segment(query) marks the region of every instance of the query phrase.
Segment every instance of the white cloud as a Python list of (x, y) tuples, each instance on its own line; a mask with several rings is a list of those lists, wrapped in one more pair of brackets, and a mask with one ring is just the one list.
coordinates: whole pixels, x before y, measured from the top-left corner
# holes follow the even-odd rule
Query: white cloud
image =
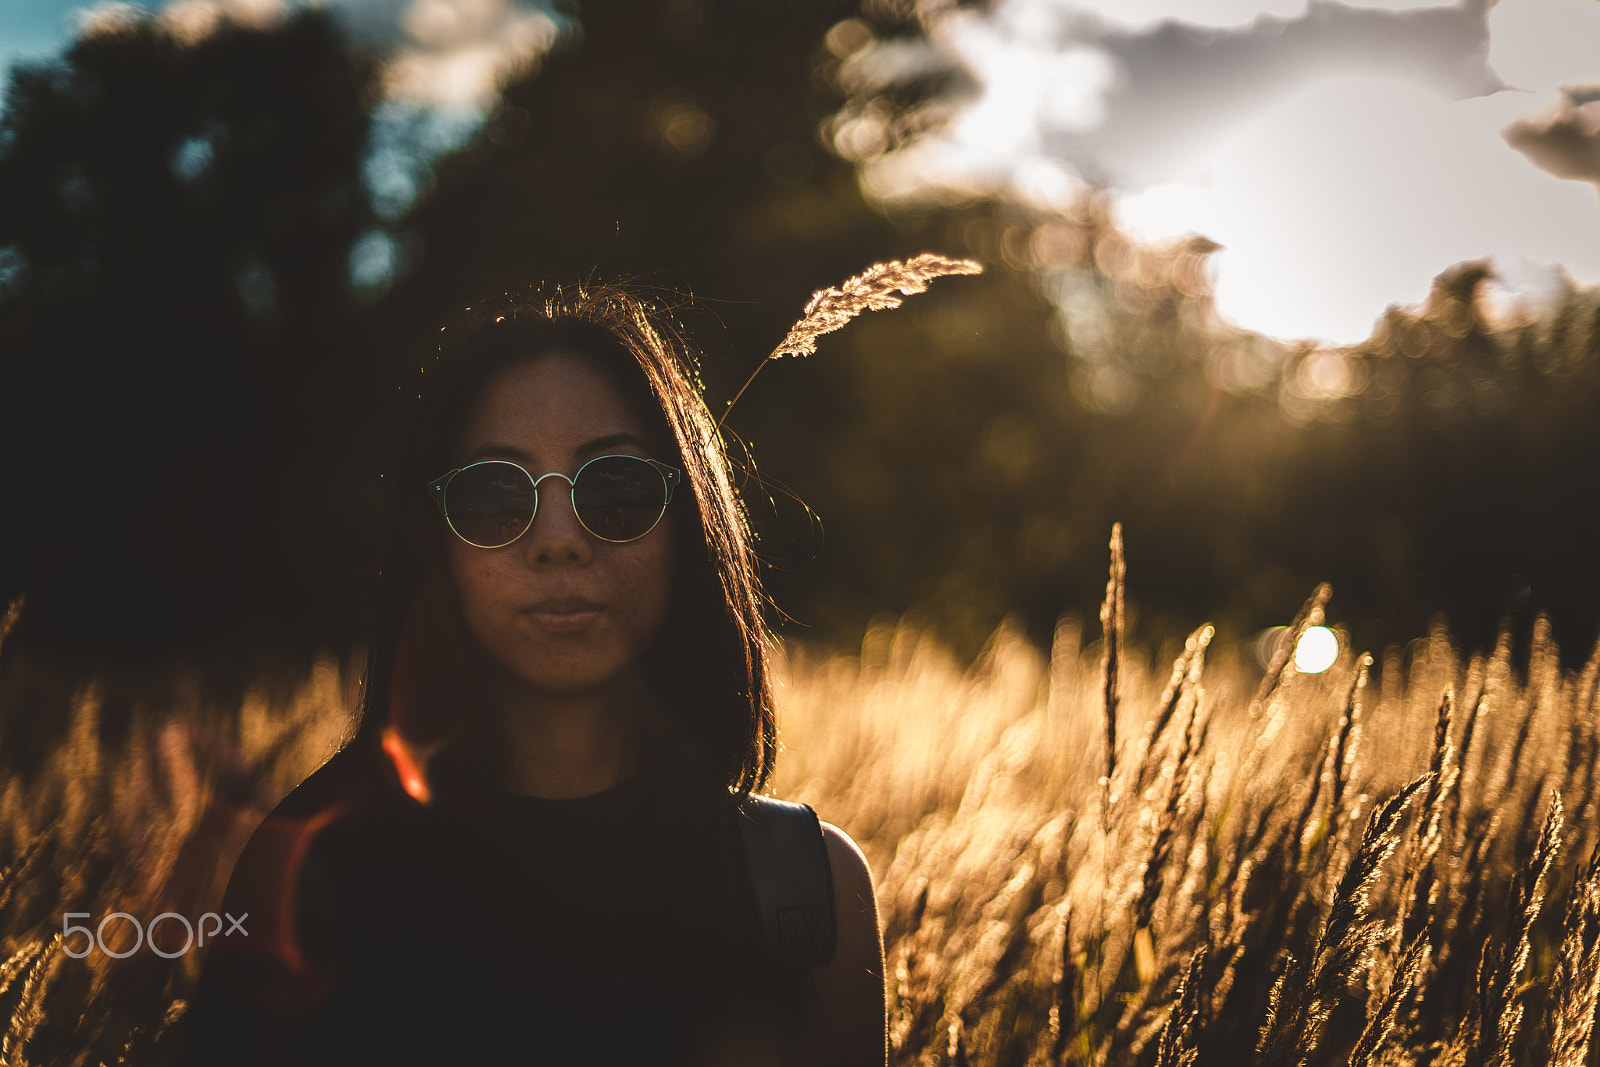
[[(358, 42), (388, 54), (382, 82), (388, 97), (417, 105), (484, 110), (492, 105), (504, 77), (535, 62), (554, 44), (560, 30), (554, 18), (533, 0), (167, 0), (155, 17), (182, 42), (195, 43), (212, 34), (226, 21), (261, 28), (276, 24), (295, 8), (324, 7), (338, 16)], [(145, 7), (117, 0), (104, 0), (75, 14), (78, 35), (113, 32), (147, 15)]]
[(86, 38), (120, 33), (135, 24), (143, 15), (142, 9), (122, 0), (102, 0), (91, 7), (78, 9), (73, 13), (72, 20), (77, 35)]
[(1167, 183), (1117, 197), (1113, 205), (1116, 222), (1123, 231), (1138, 241), (1155, 244), (1193, 234), (1214, 234), (1225, 227), (1222, 200), (1210, 189), (1182, 183)]
[[(1243, 27), (1262, 17), (1289, 19), (1302, 17), (1308, 9), (1308, 0), (1078, 0), (1072, 6), (1094, 14), (1109, 24), (1131, 30), (1146, 30), (1166, 21), (1180, 21), (1187, 24), (1219, 28)], [(1341, 0), (1346, 6), (1398, 10), (1444, 5), (1426, 0)]]
[(1592, 0), (1501, 0), (1488, 15), (1491, 39), (1489, 62), (1509, 84), (1526, 89), (1552, 89), (1563, 84), (1600, 82), (1600, 4)]
[(1284, 337), (1307, 337), (1342, 343), (1364, 339), (1387, 304), (1420, 302), (1436, 273), (1457, 262), (1489, 255), (1504, 263), (1562, 264), (1580, 282), (1600, 281), (1600, 209), (1592, 186), (1559, 180), (1537, 169), (1504, 142), (1498, 131), (1533, 103), (1526, 93), (1505, 93), (1452, 103), (1410, 83), (1376, 78), (1327, 79), (1281, 102), (1218, 150), (1207, 188), (1195, 192), (1197, 226), (1225, 246), (1215, 257), (1218, 309), (1245, 327)]
[(965, 12), (951, 17), (941, 28), (954, 52), (977, 74), (982, 94), (964, 111), (950, 132), (952, 142), (973, 153), (1038, 154), (1041, 136), (1052, 131), (1088, 132), (1101, 124), (1105, 116), (1105, 96), (1119, 77), (1115, 61), (1105, 52), (1092, 46), (1060, 39), (1036, 7), (1015, 3), (1004, 7), (992, 21)]
[(484, 109), (493, 103), (499, 85), (507, 75), (539, 59), (554, 43), (559, 32), (553, 19), (543, 11), (523, 7), (512, 0), (412, 0), (399, 17), (405, 39), (385, 71), (385, 85), (390, 96), (418, 103)]
[(173, 0), (162, 9), (160, 19), (181, 40), (195, 42), (214, 32), (224, 19), (241, 25), (263, 29), (280, 22), (287, 14), (287, 7), (282, 0)]
[[(1043, 204), (1064, 204), (1081, 193), (1085, 184), (1071, 168), (1047, 154), (1044, 140), (1053, 133), (1089, 134), (1104, 122), (1107, 96), (1122, 75), (1114, 58), (1094, 45), (1072, 39), (1068, 9), (1044, 0), (1012, 0), (985, 16), (958, 10), (933, 23), (931, 54), (946, 53), (968, 69), (980, 87), (975, 98), (964, 105), (940, 137), (924, 139), (862, 166), (862, 181), (869, 194), (884, 200), (919, 196), (944, 187), (967, 194), (1006, 189)], [(847, 142), (842, 145), (848, 158), (867, 158), (875, 152), (850, 153)]]
[[(1154, 185), (1114, 193), (1119, 224), (1147, 242), (1200, 232), (1225, 246), (1212, 259), (1218, 309), (1242, 325), (1274, 336), (1346, 343), (1365, 338), (1387, 305), (1421, 302), (1435, 276), (1457, 262), (1489, 256), (1509, 276), (1500, 288), (1518, 300), (1548, 297), (1554, 278), (1600, 283), (1600, 205), (1593, 184), (1558, 179), (1529, 162), (1555, 147), (1526, 143), (1556, 115), (1581, 134), (1590, 104), (1558, 106), (1557, 84), (1600, 83), (1600, 4), (1593, 0), (1499, 0), (1489, 21), (1491, 65), (1506, 82), (1538, 92), (1510, 91), (1451, 101), (1476, 90), (1438, 74), (1455, 69), (1440, 52), (1431, 75), (1420, 62), (1413, 82), (1371, 67), (1357, 76), (1354, 55), (1341, 68), (1336, 56), (1317, 69), (1336, 73), (1296, 83), (1265, 61), (1256, 76), (1279, 78), (1252, 97), (1241, 82), (1229, 123), (1214, 123), (1183, 146), (1201, 166), (1150, 172)], [(1005, 0), (985, 16), (954, 14), (939, 23), (937, 44), (965, 64), (982, 88), (944, 137), (925, 139), (863, 168), (864, 188), (884, 198), (1003, 192), (1040, 203), (1064, 203), (1084, 190), (1082, 172), (1115, 176), (1107, 155), (1142, 134), (1124, 112), (1106, 113), (1144, 88), (1129, 79), (1166, 79), (1153, 97), (1175, 113), (1235, 73), (1198, 60), (1177, 69), (1121, 64), (1130, 42), (1192, 40), (1184, 35), (1136, 36), (1164, 20), (1211, 27), (1245, 27), (1264, 15), (1293, 21), (1310, 10), (1304, 0)], [(1404, 24), (1451, 26), (1445, 6), (1391, 0), (1344, 6), (1434, 10)], [(1465, 53), (1473, 44), (1469, 18), (1456, 42), (1467, 68), (1483, 61)], [(1275, 35), (1262, 28), (1249, 39), (1268, 48)], [(1521, 119), (1511, 134), (1529, 157), (1508, 146), (1506, 127)], [(1103, 33), (1108, 25), (1121, 28), (1117, 44)]]
[[(215, 32), (225, 21), (263, 30), (283, 21), (289, 10), (284, 0), (172, 0), (160, 9), (158, 21), (179, 40), (188, 43), (195, 43)], [(93, 5), (76, 9), (70, 19), (74, 32), (79, 38), (118, 33), (145, 19), (149, 13), (144, 6), (119, 0), (101, 0)]]

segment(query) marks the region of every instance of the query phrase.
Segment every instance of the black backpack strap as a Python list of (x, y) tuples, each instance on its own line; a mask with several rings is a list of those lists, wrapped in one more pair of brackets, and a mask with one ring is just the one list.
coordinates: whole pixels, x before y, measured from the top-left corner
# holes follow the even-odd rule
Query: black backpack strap
[(819, 819), (812, 807), (751, 793), (737, 815), (766, 946), (773, 959), (785, 970), (801, 971), (830, 961), (835, 953), (836, 919), (831, 870)]

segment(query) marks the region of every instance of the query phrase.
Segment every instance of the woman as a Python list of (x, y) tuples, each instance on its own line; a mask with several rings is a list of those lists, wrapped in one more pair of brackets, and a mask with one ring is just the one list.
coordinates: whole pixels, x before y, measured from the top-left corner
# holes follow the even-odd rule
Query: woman
[[(181, 1063), (885, 1064), (883, 955), (869, 870), (850, 837), (826, 822), (810, 869), (809, 846), (753, 836), (748, 818), (777, 751), (762, 600), (745, 522), (730, 485), (726, 457), (684, 357), (653, 323), (651, 309), (621, 289), (601, 286), (480, 308), (446, 345), (395, 484), (359, 727), (352, 741), (279, 804), (254, 835), (235, 868), (222, 908), (246, 928), (214, 940), (188, 1014)], [(819, 870), (836, 919), (831, 950), (805, 968), (774, 956), (762, 888), (793, 889), (783, 870)]]

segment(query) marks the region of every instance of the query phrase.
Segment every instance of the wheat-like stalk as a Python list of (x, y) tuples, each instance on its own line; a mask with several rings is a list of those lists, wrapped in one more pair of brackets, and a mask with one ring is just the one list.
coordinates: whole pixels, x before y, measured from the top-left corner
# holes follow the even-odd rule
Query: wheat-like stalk
[(1169, 856), (1173, 837), (1177, 828), (1180, 802), (1187, 786), (1191, 771), (1195, 719), (1198, 714), (1198, 702), (1190, 708), (1189, 720), (1176, 760), (1166, 802), (1157, 819), (1156, 833), (1144, 866), (1141, 894), (1135, 907), (1135, 928), (1146, 931), (1150, 926), (1155, 904), (1161, 892), (1163, 881), (1163, 870)]
[(1353, 758), (1352, 741), (1360, 711), (1358, 700), (1368, 681), (1368, 674), (1372, 661), (1371, 656), (1365, 653), (1358, 659), (1345, 702), (1345, 708), (1330, 758), (1330, 820), (1340, 820), (1344, 794), (1348, 779), (1349, 765)]
[(1431, 777), (1421, 807), (1422, 815), (1415, 831), (1398, 904), (1398, 912), (1393, 933), (1395, 950), (1416, 936), (1417, 928), (1427, 926), (1431, 918), (1431, 896), (1433, 888), (1433, 864), (1440, 847), (1445, 803), (1460, 771), (1452, 761), (1453, 751), (1450, 740), (1454, 710), (1455, 691), (1447, 689), (1442, 696), (1436, 715), (1435, 733), (1429, 769)]
[[(1060, 623), (1049, 662), (1009, 630), (968, 670), (910, 627), (869, 633), (861, 659), (791, 650), (798, 673), (787, 687), (792, 794), (860, 830), (883, 908), (890, 1063), (1026, 1067), (1191, 1067), (1198, 1062), (1321, 1067), (1580, 1067), (1589, 1061), (1600, 982), (1600, 864), (1559, 872), (1554, 860), (1596, 836), (1590, 760), (1597, 668), (1558, 676), (1552, 647), (1534, 653), (1525, 684), (1513, 669), (1509, 643), (1466, 664), (1440, 631), (1403, 679), (1396, 655), (1361, 688), (1362, 659), (1336, 680), (1297, 676), (1290, 666), (1266, 689), (1226, 642), (1208, 664), (1209, 627), (1198, 629), (1170, 672), (1153, 673), (1116, 615), (1117, 591), (1109, 595), (1117, 712), (1107, 719), (1107, 648), (1082, 649), (1079, 624)], [(50, 950), (63, 910), (150, 914), (214, 896), (172, 877), (172, 871), (236, 853), (237, 820), (197, 811), (196, 792), (232, 795), (232, 787), (194, 785), (184, 719), (159, 732), (136, 720), (122, 754), (95, 752), (98, 699), (79, 701), (61, 751), (34, 780), (0, 777), (0, 1063), (157, 1063), (182, 1036), (188, 978), (157, 958), (83, 966)], [(322, 744), (281, 747), (282, 724), (253, 696), (238, 713), (242, 751), (300, 767)], [(1412, 765), (1427, 773), (1384, 804), (1371, 801)], [(1557, 944), (1542, 927), (1565, 911), (1568, 920)], [(1541, 821), (1536, 806), (1551, 793), (1569, 798), (1551, 810)], [(1106, 806), (1101, 775), (1116, 780), (1119, 799)], [(1299, 621), (1321, 619), (1315, 596)], [(1520, 743), (1518, 774), (1505, 773)]]
[(1049, 1011), (1049, 1029), (1052, 1036), (1049, 1059), (1056, 1064), (1063, 1061), (1069, 1042), (1076, 1035), (1079, 1021), (1077, 1015), (1079, 974), (1072, 951), (1071, 912), (1069, 907), (1063, 909), (1059, 958), (1052, 980), (1052, 1001)]
[(899, 308), (905, 296), (925, 292), (933, 279), (951, 275), (973, 275), (982, 273), (982, 265), (972, 260), (950, 258), (926, 251), (905, 261), (895, 260), (873, 264), (841, 285), (814, 292), (804, 309), (801, 319), (792, 326), (782, 341), (756, 368), (727, 405), (718, 426), (768, 361), (786, 356), (806, 356), (817, 352), (817, 337), (839, 329), (864, 311)]
[(1550, 1024), (1552, 1030), (1549, 1061), (1554, 1067), (1580, 1067), (1588, 1061), (1588, 1050), (1595, 1019), (1596, 1004), (1600, 1002), (1600, 850), (1597, 850), (1573, 888), (1566, 918), (1555, 977), (1551, 985), (1552, 1006)]
[(19, 619), (26, 600), (26, 594), (22, 593), (10, 601), (4, 615), (0, 617), (0, 648), (3, 646)]
[(1321, 625), (1324, 620), (1324, 608), (1332, 593), (1331, 585), (1325, 582), (1318, 585), (1311, 598), (1307, 600), (1290, 625), (1276, 649), (1251, 706), (1252, 715), (1259, 714), (1276, 689), (1306, 630)]
[(1120, 653), (1124, 628), (1124, 587), (1126, 570), (1121, 523), (1114, 523), (1110, 543), (1111, 559), (1105, 599), (1102, 605), (1100, 617), (1104, 636), (1104, 652), (1102, 660), (1102, 702), (1105, 743), (1105, 771), (1102, 786), (1102, 827), (1109, 834), (1111, 804), (1113, 799), (1112, 780), (1116, 770), (1117, 716), (1120, 701), (1119, 684)]
[(1370, 1015), (1349, 1061), (1352, 1067), (1368, 1067), (1375, 1062), (1379, 1051), (1393, 1029), (1400, 1006), (1418, 984), (1428, 952), (1428, 943), (1424, 929), (1413, 941), (1403, 956), (1399, 969), (1393, 976), (1386, 992), (1376, 1009)]
[(1194, 1046), (1195, 1030), (1201, 1014), (1200, 979), (1208, 947), (1202, 944), (1193, 951), (1178, 988), (1176, 1002), (1163, 1022), (1159, 1036), (1156, 1067), (1191, 1067), (1198, 1055), (1198, 1051)]
[(1560, 846), (1560, 833), (1563, 822), (1563, 807), (1558, 793), (1551, 797), (1546, 819), (1529, 861), (1514, 874), (1508, 903), (1509, 928), (1507, 941), (1492, 972), (1481, 1019), (1479, 1047), (1489, 1067), (1506, 1067), (1513, 1062), (1512, 1045), (1523, 1016), (1521, 976), (1530, 956), (1530, 932), (1539, 915), (1543, 900), (1545, 878)]
[(838, 329), (864, 311), (893, 309), (901, 306), (904, 296), (924, 292), (933, 279), (943, 276), (979, 274), (984, 268), (974, 260), (952, 259), (933, 253), (923, 253), (903, 262), (897, 260), (874, 264), (837, 287), (815, 292), (805, 307), (802, 319), (794, 325), (768, 358), (779, 358), (785, 355), (802, 356), (815, 354), (817, 337)]
[(50, 986), (50, 978), (59, 967), (61, 958), (62, 935), (58, 932), (51, 940), (39, 946), (26, 972), (19, 999), (4, 1034), (0, 1036), (0, 1062), (23, 1064), (24, 1051), (34, 1032), (44, 1020), (43, 1009), (44, 996)]
[[(1264, 1067), (1302, 1063), (1317, 1044), (1341, 990), (1366, 967), (1381, 937), (1382, 923), (1368, 920), (1369, 894), (1382, 864), (1399, 842), (1397, 826), (1408, 803), (1431, 780), (1426, 774), (1412, 781), (1373, 812), (1359, 847), (1339, 879), (1320, 938), (1304, 960), (1286, 952), (1287, 962), (1273, 991), (1258, 1050), (1258, 1063)], [(1373, 1050), (1387, 1033), (1389, 1023), (1380, 1021), (1366, 1040)], [(1398, 1005), (1398, 990), (1394, 1004), (1385, 1006), (1391, 1013)]]
[(1142, 793), (1160, 762), (1150, 757), (1176, 710), (1183, 694), (1196, 685), (1203, 670), (1206, 651), (1215, 633), (1213, 625), (1207, 622), (1192, 633), (1186, 641), (1184, 650), (1175, 660), (1169, 682), (1158, 702), (1158, 711), (1141, 744), (1137, 775), (1131, 790), (1135, 793)]

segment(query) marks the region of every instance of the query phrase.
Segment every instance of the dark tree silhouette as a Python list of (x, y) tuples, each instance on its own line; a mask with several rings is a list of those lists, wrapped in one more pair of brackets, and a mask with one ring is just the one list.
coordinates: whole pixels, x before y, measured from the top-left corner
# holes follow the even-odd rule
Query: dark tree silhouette
[(1372, 340), (1338, 353), (1293, 349), (1218, 321), (1205, 282), (1206, 241), (1153, 252), (1132, 247), (1095, 200), (1066, 215), (993, 199), (886, 209), (871, 206), (833, 141), (844, 117), (879, 116), (884, 151), (938, 122), (927, 104), (971, 89), (945, 67), (866, 90), (840, 73), (875, 40), (914, 41), (921, 29), (904, 5), (728, 0), (620, 0), (575, 8), (581, 29), (509, 85), (480, 133), (438, 163), (417, 203), (389, 223), (401, 269), (383, 294), (351, 288), (351, 250), (378, 225), (359, 182), (373, 94), (371, 65), (315, 13), (266, 32), (229, 28), (187, 47), (147, 23), (80, 42), (58, 62), (18, 73), (0, 135), (0, 420), (12, 501), (0, 530), (0, 595), (28, 591), (22, 643), (131, 659), (185, 652), (221, 666), (257, 649), (345, 648), (357, 634), (378, 523), (380, 478), (442, 326), (491, 289), (599, 272), (696, 294), (677, 314), (706, 355), (702, 373), (715, 411), (798, 316), (807, 295), (877, 261), (927, 250), (983, 260), (983, 277), (946, 279), (898, 312), (862, 317), (808, 358), (769, 367), (727, 422), (753, 457), (746, 493), (790, 632), (850, 644), (875, 614), (915, 609), (969, 654), (1008, 611), (1043, 640), (1059, 612), (1097, 603), (1110, 523), (1124, 522), (1143, 634), (1182, 634), (1207, 617), (1239, 634), (1287, 618), (1318, 580), (1335, 583), (1334, 611), (1368, 648), (1415, 636), (1442, 610), (1469, 644), (1485, 643), (1503, 612), (1549, 611), (1571, 656), (1595, 636), (1597, 428), (1596, 294), (1578, 291), (1536, 323), (1496, 327), (1477, 310), (1481, 268), (1446, 271), (1424, 310), (1394, 312)]
[(318, 638), (346, 637), (353, 623), (350, 587), (326, 590), (320, 560), (353, 523), (345, 487), (320, 474), (343, 458), (358, 396), (353, 338), (362, 303), (347, 281), (350, 246), (373, 223), (360, 177), (371, 87), (369, 65), (346, 46), (327, 17), (307, 12), (265, 33), (227, 25), (192, 46), (179, 42), (151, 19), (79, 40), (59, 61), (16, 70), (0, 134), (0, 429), (8, 476), (7, 520), (0, 529), (0, 593), (28, 595), (19, 640), (57, 652), (80, 650), (127, 660), (178, 650), (215, 653), (290, 627)]

